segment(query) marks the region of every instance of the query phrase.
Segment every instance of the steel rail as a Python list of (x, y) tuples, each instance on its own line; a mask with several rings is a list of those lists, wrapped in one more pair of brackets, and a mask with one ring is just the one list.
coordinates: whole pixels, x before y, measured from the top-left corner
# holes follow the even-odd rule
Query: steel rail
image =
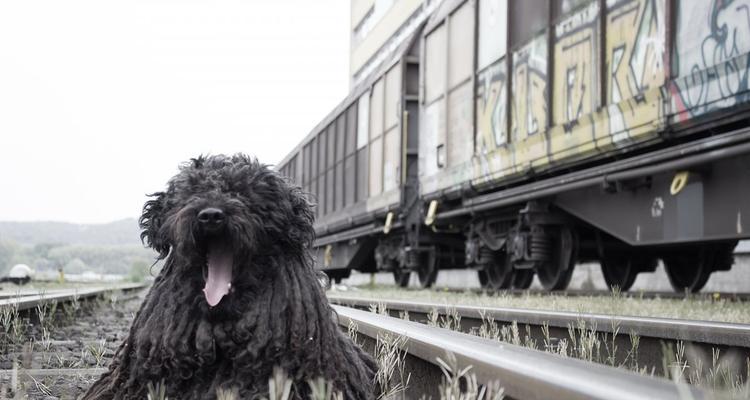
[(109, 370), (106, 368), (81, 368), (59, 369), (29, 369), (17, 368), (19, 369), (0, 370), (0, 379), (5, 378), (9, 378), (14, 376), (19, 377), (32, 377), (36, 378), (45, 377), (68, 376), (72, 375), (93, 376), (98, 376)]
[(655, 338), (676, 341), (680, 340), (685, 341), (746, 348), (750, 347), (750, 325), (746, 324), (647, 317), (626, 316), (543, 310), (455, 305), (425, 302), (350, 297), (328, 294), (329, 301), (335, 304), (360, 308), (368, 308), (372, 304), (384, 304), (388, 310), (428, 315), (434, 309), (440, 314), (455, 313), (465, 321), (480, 325), (483, 319), (491, 318), (496, 322), (513, 322), (537, 326), (545, 325), (567, 329), (569, 325), (582, 321), (590, 327), (596, 327), (596, 331), (612, 333), (617, 329), (624, 334), (632, 331), (643, 337)]
[[(16, 291), (4, 290), (0, 291), (0, 299), (14, 298), (37, 295), (41, 293), (39, 289), (17, 289)], [(59, 293), (63, 292), (69, 289), (51, 289), (44, 292), (47, 294), (52, 294)]]
[(97, 296), (97, 295), (113, 291), (128, 291), (137, 290), (146, 287), (146, 283), (134, 283), (130, 284), (119, 284), (106, 286), (87, 288), (79, 288), (53, 292), (54, 293), (42, 293), (34, 295), (27, 295), (3, 299), (0, 299), (0, 307), (15, 307), (20, 311), (35, 308), (36, 306), (51, 302), (67, 302), (76, 299), (84, 299)]
[(640, 375), (619, 369), (559, 356), (461, 333), (342, 306), (333, 306), (342, 327), (356, 325), (358, 333), (373, 339), (386, 334), (403, 336), (406, 340), (402, 347), (409, 354), (435, 366), (438, 357), (444, 358), (447, 353), (452, 353), (459, 364), (459, 368), (470, 366), (479, 383), (485, 384), (497, 381), (504, 389), (506, 394), (515, 399), (610, 399), (614, 400), (649, 399), (706, 399), (711, 397), (709, 393), (687, 385)]

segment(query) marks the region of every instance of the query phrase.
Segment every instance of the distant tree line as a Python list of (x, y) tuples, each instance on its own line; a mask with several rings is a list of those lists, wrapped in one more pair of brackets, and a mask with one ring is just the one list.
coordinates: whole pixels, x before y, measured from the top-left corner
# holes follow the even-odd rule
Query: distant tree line
[(132, 280), (143, 279), (156, 258), (156, 253), (140, 245), (78, 245), (47, 243), (42, 243), (34, 245), (23, 245), (11, 240), (0, 240), (0, 275), (5, 275), (14, 264), (24, 264), (28, 265), (37, 272), (50, 271), (56, 271), (62, 268), (65, 273), (76, 274), (89, 271), (104, 274), (117, 274), (130, 276)]

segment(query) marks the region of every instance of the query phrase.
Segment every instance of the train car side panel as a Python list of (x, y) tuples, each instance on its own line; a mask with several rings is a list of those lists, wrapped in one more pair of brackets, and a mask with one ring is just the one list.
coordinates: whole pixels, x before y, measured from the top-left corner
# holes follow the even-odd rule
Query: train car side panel
[(424, 76), (423, 109), (424, 117), (421, 124), (420, 159), (420, 189), (423, 194), (444, 189), (461, 182), (468, 182), (472, 173), (472, 155), (474, 151), (474, 116), (472, 94), (472, 79), (474, 39), (474, 1), (466, 1), (448, 14), (446, 20), (426, 35), (424, 40), (426, 65)]
[(671, 96), (670, 122), (683, 122), (710, 112), (746, 103), (750, 98), (750, 85), (748, 73), (750, 69), (750, 23), (747, 2), (697, 2), (683, 0), (676, 2), (678, 9), (676, 20), (675, 45), (673, 53), (672, 74), (676, 77), (668, 89)]

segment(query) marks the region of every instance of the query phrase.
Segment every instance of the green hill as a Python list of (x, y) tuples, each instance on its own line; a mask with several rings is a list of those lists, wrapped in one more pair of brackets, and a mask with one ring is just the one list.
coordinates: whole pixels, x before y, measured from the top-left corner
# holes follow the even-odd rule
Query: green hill
[(156, 253), (142, 245), (139, 236), (140, 231), (136, 219), (130, 218), (103, 224), (77, 224), (58, 222), (0, 222), (0, 277), (12, 266), (19, 263), (26, 264), (38, 271), (55, 271), (60, 268), (70, 273), (79, 273), (87, 271), (101, 273), (131, 275), (134, 268), (144, 269), (143, 265), (151, 265), (155, 259)]

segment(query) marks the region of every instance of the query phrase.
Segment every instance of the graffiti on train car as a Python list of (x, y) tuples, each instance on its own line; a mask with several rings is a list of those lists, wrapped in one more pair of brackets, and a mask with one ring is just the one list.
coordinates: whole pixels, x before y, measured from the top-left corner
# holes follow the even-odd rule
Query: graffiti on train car
[(542, 35), (513, 54), (512, 125), (511, 129), (513, 141), (522, 140), (531, 135), (539, 133), (546, 129), (547, 121), (547, 98), (546, 94), (547, 86), (547, 53), (546, 36)]
[(501, 59), (477, 75), (476, 84), (476, 144), (474, 165), (475, 175), (486, 176), (513, 163), (502, 155), (508, 152), (495, 151), (507, 143), (507, 133), (506, 114), (507, 98), (506, 94), (507, 84), (506, 63), (505, 59)]
[[(606, 78), (609, 130), (613, 142), (617, 142), (634, 136), (634, 130), (661, 117), (658, 88), (664, 83), (665, 34), (664, 9), (664, 0), (625, 0), (608, 3), (607, 18), (606, 52), (608, 69)], [(652, 129), (640, 133), (653, 133)]]
[(596, 50), (597, 46), (597, 25), (598, 3), (592, 1), (591, 5), (567, 18), (555, 27), (555, 40), (554, 51), (555, 55), (554, 76), (553, 119), (554, 123), (566, 125), (566, 132), (569, 132), (575, 121), (584, 116), (589, 114), (594, 110), (597, 90)]
[(547, 141), (545, 133), (548, 123), (548, 113), (547, 88), (548, 84), (547, 69), (547, 33), (542, 33), (529, 43), (513, 53), (512, 97), (511, 110), (511, 136), (513, 155), (517, 171), (526, 170), (533, 167), (540, 167), (548, 163)]
[(557, 161), (589, 153), (596, 150), (594, 143), (597, 125), (602, 120), (595, 120), (593, 113), (596, 108), (599, 89), (598, 79), (599, 73), (597, 53), (599, 39), (598, 28), (598, 2), (592, 2), (587, 6), (573, 13), (554, 26), (553, 51), (554, 56), (553, 73), (552, 119), (553, 127), (550, 131), (549, 150), (551, 159)]
[[(494, 82), (500, 89), (505, 84), (501, 69), (492, 76), (488, 71), (477, 76), (477, 155), (475, 163), (475, 184), (531, 169), (540, 170), (548, 167), (550, 160), (560, 161), (629, 145), (654, 137), (663, 117), (661, 89), (665, 79), (665, 0), (608, 0), (605, 18), (607, 30), (604, 52), (605, 60), (606, 107), (598, 108), (600, 78), (599, 63), (599, 11), (597, 1), (574, 12), (555, 25), (553, 48), (555, 58), (552, 70), (555, 78), (552, 99), (546, 99), (546, 88), (548, 84), (546, 34), (541, 34), (513, 54), (513, 77), (510, 146), (499, 146), (505, 143), (505, 120), (496, 112), (504, 112), (504, 98), (486, 89)], [(548, 135), (534, 135), (545, 130), (548, 117), (554, 122)], [(548, 106), (551, 102), (553, 107), (552, 117)]]
[(748, 71), (750, 67), (750, 0), (733, 0), (693, 1), (681, 0), (679, 4), (673, 68), (676, 79), (671, 87), (673, 113), (677, 114), (677, 120), (683, 120), (718, 109), (732, 106), (748, 100)]

